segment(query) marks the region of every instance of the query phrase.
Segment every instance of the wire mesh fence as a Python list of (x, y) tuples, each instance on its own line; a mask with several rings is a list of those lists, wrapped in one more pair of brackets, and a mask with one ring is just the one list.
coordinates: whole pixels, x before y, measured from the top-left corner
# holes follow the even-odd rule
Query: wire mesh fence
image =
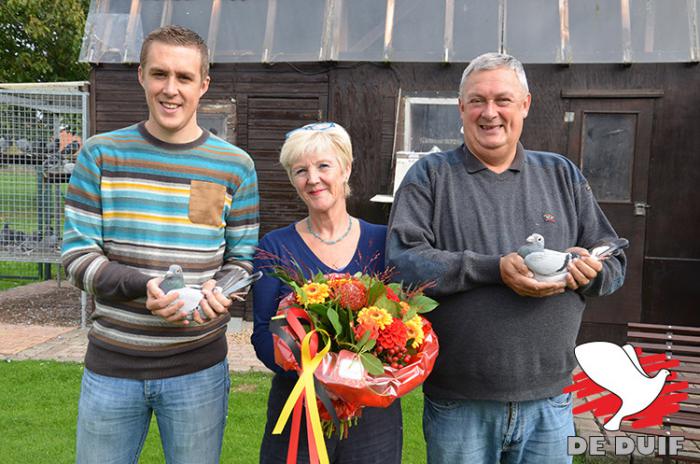
[(36, 84), (0, 85), (0, 261), (34, 263), (59, 263), (60, 251), (65, 191), (79, 150), (88, 131), (88, 95), (78, 83), (64, 84)]

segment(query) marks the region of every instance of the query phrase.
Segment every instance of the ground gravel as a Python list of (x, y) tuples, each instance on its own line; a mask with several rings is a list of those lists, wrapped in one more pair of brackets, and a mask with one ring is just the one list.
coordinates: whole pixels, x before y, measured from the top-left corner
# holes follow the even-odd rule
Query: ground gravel
[(81, 313), (80, 290), (63, 280), (58, 284), (56, 280), (42, 282), (25, 285), (8, 290), (0, 291), (0, 323), (69, 326), (79, 325)]

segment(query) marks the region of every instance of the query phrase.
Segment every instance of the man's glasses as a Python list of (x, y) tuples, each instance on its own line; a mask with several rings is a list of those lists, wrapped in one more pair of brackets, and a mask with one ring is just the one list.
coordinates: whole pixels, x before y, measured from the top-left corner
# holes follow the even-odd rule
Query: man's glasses
[(286, 133), (285, 138), (286, 140), (293, 134), (299, 131), (323, 131), (337, 126), (334, 122), (317, 122), (315, 123), (311, 123), (298, 128), (292, 130)]

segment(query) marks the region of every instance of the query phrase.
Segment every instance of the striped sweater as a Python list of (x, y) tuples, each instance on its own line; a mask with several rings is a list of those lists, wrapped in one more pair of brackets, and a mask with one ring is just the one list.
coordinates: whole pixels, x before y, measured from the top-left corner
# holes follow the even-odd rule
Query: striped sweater
[(116, 377), (143, 379), (165, 378), (194, 372), (211, 366), (224, 359), (227, 351), (225, 332), (230, 317), (226, 315), (203, 324), (173, 324), (149, 312), (145, 306), (147, 281), (164, 274), (170, 264), (181, 264), (187, 284), (200, 284), (211, 278), (218, 278), (235, 267), (250, 273), (253, 253), (258, 239), (258, 199), (257, 179), (253, 161), (244, 151), (205, 131), (198, 140), (185, 144), (170, 144), (151, 136), (142, 123), (90, 138), (81, 151), (70, 181), (65, 203), (65, 224), (62, 253), (63, 264), (72, 283), (96, 297), (85, 366), (96, 373)]

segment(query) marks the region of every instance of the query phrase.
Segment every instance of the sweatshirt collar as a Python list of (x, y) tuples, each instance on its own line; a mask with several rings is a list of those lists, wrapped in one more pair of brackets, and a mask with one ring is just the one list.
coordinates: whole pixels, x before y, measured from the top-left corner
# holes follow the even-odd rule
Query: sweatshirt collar
[[(465, 144), (462, 144), (461, 149), (465, 157), (466, 161), (467, 172), (471, 174), (487, 169), (487, 167), (475, 156), (468, 149)], [(516, 154), (508, 170), (518, 172), (523, 169), (525, 157), (524, 148), (522, 144), (519, 141), (516, 147)]]
[(142, 137), (152, 145), (168, 150), (187, 150), (195, 148), (203, 144), (208, 139), (210, 134), (208, 130), (202, 128), (202, 134), (196, 139), (190, 142), (184, 143), (172, 143), (161, 140), (157, 138), (148, 131), (145, 126), (146, 121), (142, 121), (137, 124), (137, 129)]

